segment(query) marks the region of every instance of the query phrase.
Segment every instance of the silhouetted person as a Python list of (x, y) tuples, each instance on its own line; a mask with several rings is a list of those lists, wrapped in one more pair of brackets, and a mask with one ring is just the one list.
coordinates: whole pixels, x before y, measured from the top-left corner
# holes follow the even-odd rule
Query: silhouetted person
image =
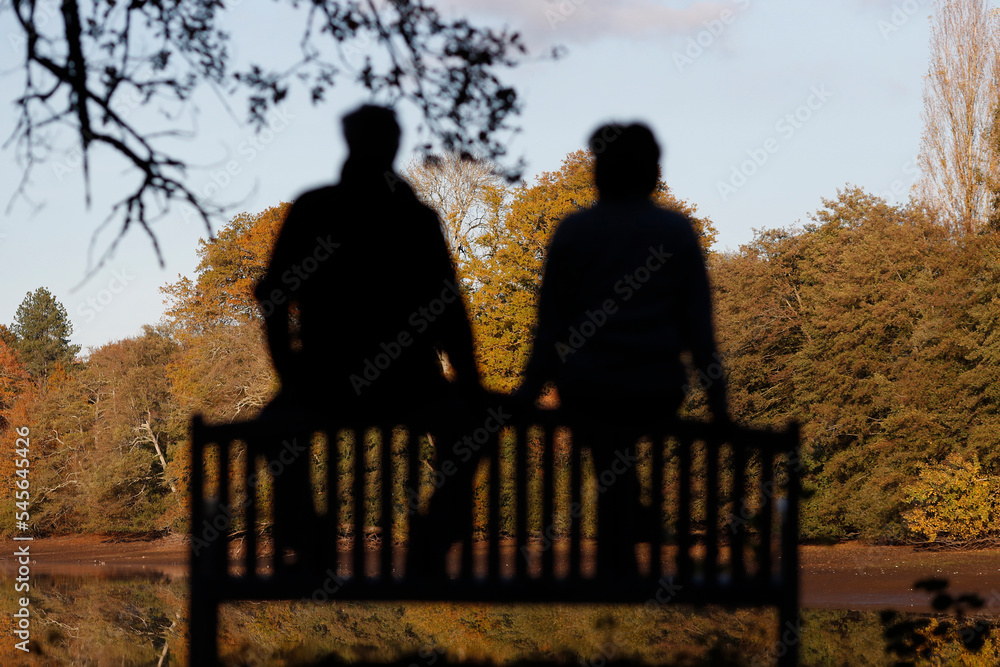
[[(436, 214), (418, 200), (411, 188), (392, 170), (401, 134), (392, 109), (365, 105), (342, 119), (349, 152), (338, 184), (306, 192), (295, 201), (278, 236), (267, 272), (257, 287), (273, 363), (281, 381), (281, 392), (264, 415), (288, 415), (302, 409), (345, 423), (407, 423), (412, 418), (426, 418), (430, 412), (446, 413), (457, 392), (478, 393), (479, 385), (470, 326), (450, 255)], [(308, 515), (308, 456), (302, 456), (277, 479), (278, 516), (286, 519), (302, 510)], [(308, 524), (277, 526), (294, 547)], [(444, 377), (439, 352), (445, 352), (455, 373), (454, 385)]]
[[(673, 416), (683, 401), (687, 375), (681, 360), (682, 351), (689, 350), (697, 367), (707, 372), (716, 362), (709, 287), (703, 256), (690, 221), (685, 216), (659, 208), (650, 199), (658, 181), (660, 150), (651, 131), (643, 124), (609, 125), (597, 129), (589, 141), (595, 157), (595, 183), (600, 199), (593, 207), (567, 217), (560, 223), (549, 246), (540, 298), (536, 339), (519, 395), (533, 400), (546, 382), (553, 381), (578, 441), (590, 447), (598, 475), (607, 470), (598, 501), (599, 571), (631, 575), (635, 570), (634, 545), (639, 532), (634, 530), (640, 509), (635, 463), (635, 444), (648, 420)], [(715, 418), (726, 418), (725, 386), (721, 377), (707, 386), (710, 407)]]

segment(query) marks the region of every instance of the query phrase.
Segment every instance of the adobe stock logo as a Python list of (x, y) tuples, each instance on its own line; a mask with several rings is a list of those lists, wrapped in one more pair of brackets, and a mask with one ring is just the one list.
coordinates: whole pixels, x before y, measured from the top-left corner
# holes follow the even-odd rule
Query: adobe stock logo
[(884, 41), (889, 41), (890, 37), (901, 30), (901, 28), (910, 22), (919, 13), (920, 5), (925, 3), (926, 0), (905, 0), (898, 4), (893, 4), (891, 13), (888, 20), (880, 19), (877, 23), (877, 27)]
[(88, 297), (76, 307), (78, 315), (84, 319), (86, 323), (92, 323), (98, 315), (111, 305), (116, 295), (122, 293), (135, 277), (122, 270), (113, 270), (112, 278), (108, 280), (105, 287)]
[(759, 172), (782, 147), (782, 143), (791, 140), (828, 102), (834, 95), (825, 85), (813, 85), (804, 103), (782, 116), (774, 123), (773, 128), (776, 135), (769, 136), (760, 146), (746, 150), (748, 158), (731, 168), (730, 176), (726, 181), (720, 180), (716, 183), (717, 190), (724, 203), (746, 185), (753, 176)]
[[(608, 323), (610, 317), (619, 311), (619, 303), (617, 298), (608, 298), (595, 310), (587, 310), (577, 325), (570, 327), (565, 342), (561, 339), (555, 343), (555, 350), (562, 362), (566, 362), (567, 358), (584, 347), (589, 339), (596, 335), (600, 329)], [(659, 248), (649, 247), (649, 254), (643, 263), (617, 281), (613, 287), (615, 293), (621, 296), (620, 302), (626, 302), (652, 278), (653, 274), (665, 266), (667, 260), (673, 257), (673, 253), (665, 252), (662, 243)]]

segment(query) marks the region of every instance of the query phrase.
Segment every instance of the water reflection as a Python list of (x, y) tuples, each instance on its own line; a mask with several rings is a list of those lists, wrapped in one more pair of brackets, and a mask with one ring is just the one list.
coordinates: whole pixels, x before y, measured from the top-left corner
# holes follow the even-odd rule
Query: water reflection
[[(187, 578), (153, 570), (143, 574), (141, 567), (126, 572), (121, 568), (99, 572), (60, 574), (34, 570), (30, 577), (30, 653), (26, 654), (15, 647), (12, 628), (7, 636), (12, 638), (0, 644), (0, 665), (77, 665), (81, 664), (152, 665), (172, 665), (187, 664), (184, 648), (187, 627), (186, 616)], [(8, 572), (0, 580), (0, 589), (5, 609), (16, 609), (22, 593), (15, 590), (15, 576)]]
[[(426, 666), (465, 661), (506, 663), (534, 659), (554, 660), (566, 664), (603, 665), (625, 660), (648, 664), (689, 665), (694, 664), (773, 665), (776, 619), (772, 611), (711, 608), (599, 606), (495, 606), (452, 604), (327, 603), (295, 602), (242, 603), (223, 606), (220, 641), (225, 665), (301, 665), (340, 662), (380, 661)], [(13, 648), (12, 629), (0, 645), (0, 665), (78, 665), (163, 666), (188, 664), (186, 641), (188, 628), (187, 580), (171, 568), (94, 566), (87, 575), (32, 572), (31, 608), (32, 652), (28, 657)], [(808, 610), (804, 611), (803, 664), (889, 664), (878, 611)], [(4, 609), (16, 609), (15, 577), (9, 572), (0, 579)], [(997, 651), (991, 641), (986, 652)]]

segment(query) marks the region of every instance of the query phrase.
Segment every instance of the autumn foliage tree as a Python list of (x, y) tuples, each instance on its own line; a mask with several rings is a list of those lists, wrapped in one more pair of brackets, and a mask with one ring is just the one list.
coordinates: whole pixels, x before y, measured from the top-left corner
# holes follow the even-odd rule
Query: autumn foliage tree
[[(582, 150), (566, 155), (559, 171), (542, 173), (532, 187), (525, 184), (513, 192), (509, 209), (502, 218), (497, 219), (476, 238), (476, 249), (466, 268), (473, 320), (484, 380), (494, 390), (513, 390), (517, 385), (531, 345), (537, 301), (547, 247), (558, 223), (569, 214), (591, 206), (597, 201), (597, 193), (593, 181), (593, 154)], [(693, 206), (676, 198), (661, 179), (653, 195), (654, 201), (662, 207), (682, 212), (690, 216), (706, 253), (714, 241), (716, 232), (710, 221), (697, 217)]]
[(142, 335), (102, 346), (91, 354), (84, 375), (89, 401), (93, 407), (95, 439), (114, 446), (104, 448), (104, 454), (93, 465), (100, 465), (102, 473), (87, 482), (106, 510), (105, 514), (115, 524), (136, 529), (162, 530), (169, 526), (169, 517), (177, 499), (168, 500), (168, 496), (178, 493), (177, 481), (187, 474), (177, 470), (176, 451), (186, 434), (186, 416), (175, 411), (168, 379), (162, 370), (173, 362), (178, 347), (163, 331), (147, 326)]
[(20, 360), (14, 348), (0, 339), (0, 430), (9, 423), (8, 414), (13, 407), (17, 398), (30, 386), (30, 377)]
[(1000, 311), (996, 282), (998, 242), (991, 236), (971, 236), (957, 243), (935, 217), (920, 206), (894, 206), (857, 188), (847, 188), (825, 204), (802, 229), (760, 232), (750, 245), (714, 258), (711, 272), (716, 294), (720, 344), (729, 373), (734, 417), (746, 423), (775, 424), (794, 418), (801, 421), (808, 496), (803, 508), (803, 534), (812, 537), (900, 541), (928, 537), (904, 519), (920, 495), (920, 472), (939, 468), (951, 454), (980, 462), (984, 478), (1000, 471), (995, 441), (998, 424), (998, 345), (995, 327)]
[(202, 241), (198, 252), (200, 260), (194, 279), (183, 277), (161, 289), (169, 302), (166, 314), (168, 330), (180, 347), (179, 356), (170, 369), (174, 393), (183, 404), (212, 418), (223, 419), (252, 415), (263, 406), (276, 389), (276, 381), (267, 351), (260, 312), (253, 294), (254, 287), (266, 270), (274, 242), (290, 204), (280, 204), (257, 214), (244, 213), (237, 216), (213, 239)]

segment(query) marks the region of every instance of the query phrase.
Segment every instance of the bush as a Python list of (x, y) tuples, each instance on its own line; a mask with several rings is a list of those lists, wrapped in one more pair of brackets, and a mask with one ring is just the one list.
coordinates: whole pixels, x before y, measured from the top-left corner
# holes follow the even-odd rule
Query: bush
[(910, 532), (931, 542), (967, 542), (988, 537), (994, 533), (993, 520), (996, 513), (995, 495), (998, 488), (998, 478), (981, 476), (979, 459), (974, 453), (967, 459), (953, 452), (940, 464), (919, 466), (919, 480), (903, 489), (911, 508), (903, 513), (903, 517)]

